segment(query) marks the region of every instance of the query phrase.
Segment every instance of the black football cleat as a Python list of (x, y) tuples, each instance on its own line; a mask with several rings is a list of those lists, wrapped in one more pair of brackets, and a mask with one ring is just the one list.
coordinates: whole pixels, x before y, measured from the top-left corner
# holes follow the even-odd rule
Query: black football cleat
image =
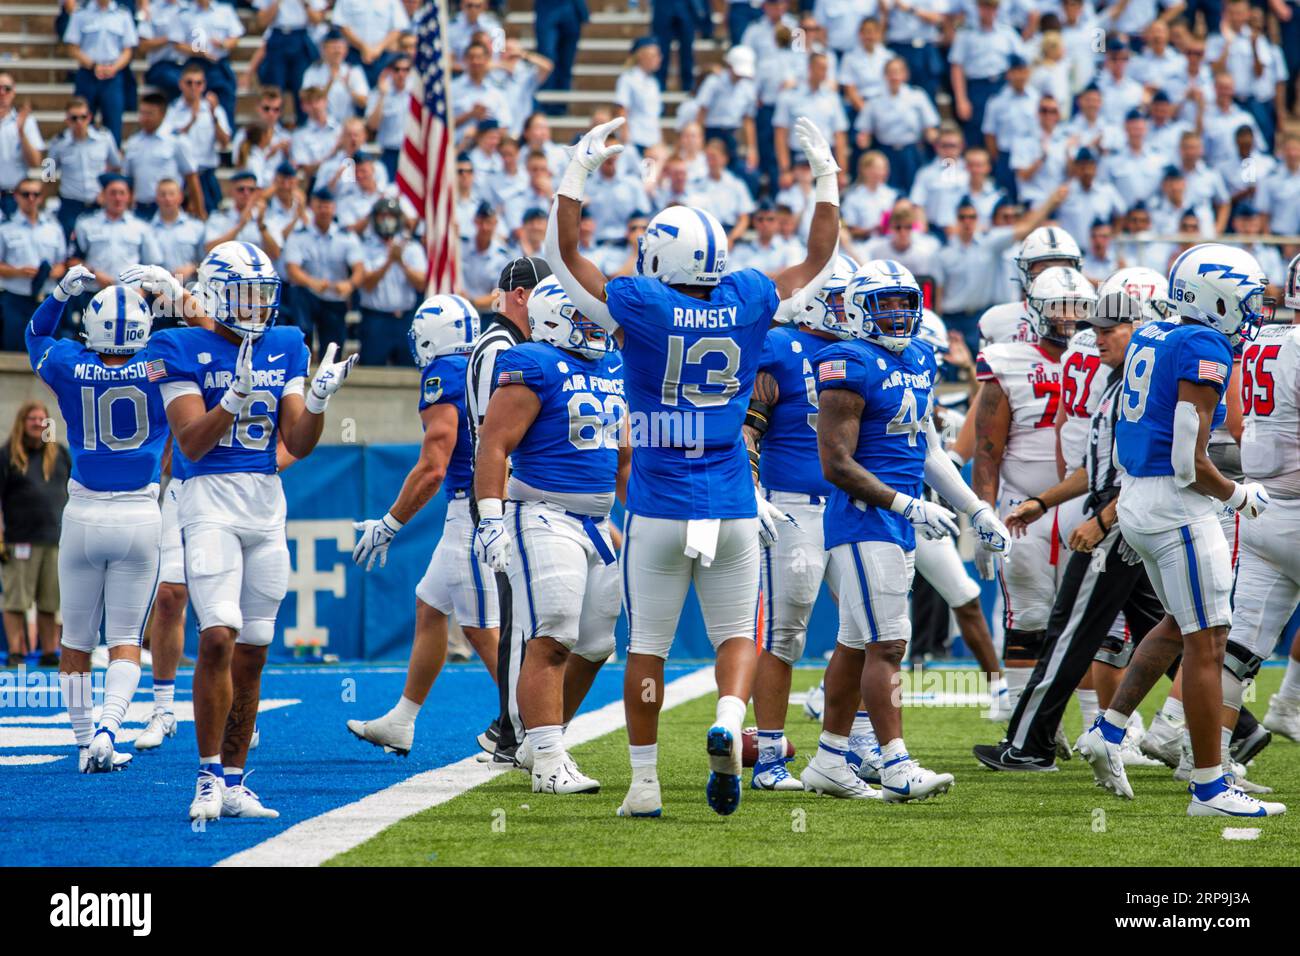
[(992, 770), (1018, 772), (1055, 772), (1059, 769), (1051, 758), (1038, 757), (1019, 750), (1006, 741), (995, 745), (975, 745), (972, 750), (975, 757), (985, 766)]

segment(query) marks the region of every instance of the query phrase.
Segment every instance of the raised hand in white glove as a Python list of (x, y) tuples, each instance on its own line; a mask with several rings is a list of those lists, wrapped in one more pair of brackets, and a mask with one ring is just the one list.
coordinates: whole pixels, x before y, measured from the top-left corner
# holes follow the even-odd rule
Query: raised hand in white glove
[(244, 336), (237, 354), (233, 379), (221, 401), (221, 407), (233, 415), (238, 416), (246, 406), (253, 387), (253, 368), (252, 361), (255, 338), (249, 336)]
[(953, 513), (934, 503), (897, 493), (891, 505), (891, 510), (905, 517), (912, 525), (917, 533), (927, 540), (937, 540), (950, 536), (956, 537), (959, 532)]
[(1266, 490), (1259, 483), (1253, 482), (1237, 483), (1232, 496), (1225, 502), (1245, 518), (1257, 518), (1269, 505), (1271, 500)]
[(317, 414), (323, 413), (331, 396), (339, 390), (358, 359), (358, 355), (354, 354), (339, 362), (334, 360), (338, 350), (337, 344), (330, 342), (312, 380), (305, 402), (308, 411)]
[(386, 566), (388, 548), (394, 536), (404, 525), (389, 512), (379, 519), (370, 519), (354, 522), (354, 529), (362, 532), (352, 554), (354, 562), (359, 566), (365, 561), (365, 570), (369, 573), (378, 559), (381, 569)]
[(173, 301), (180, 299), (184, 288), (179, 281), (162, 266), (150, 265), (136, 265), (125, 269), (118, 275), (118, 281), (122, 284), (139, 288), (142, 292), (162, 295), (166, 299)]
[(74, 265), (67, 270), (52, 292), (57, 301), (65, 302), (82, 293), (87, 283), (95, 281), (95, 275), (93, 271), (80, 265)]
[(480, 517), (475, 533), (474, 546), (478, 559), (495, 572), (505, 572), (511, 560), (511, 543), (505, 529), (503, 515), (503, 506), (500, 499), (485, 499), (478, 502)]
[(764, 547), (770, 547), (778, 539), (778, 528), (782, 522), (786, 522), (798, 528), (798, 523), (795, 518), (763, 498), (756, 487), (757, 514), (759, 521), (759, 534), (760, 544)]
[(824, 175), (839, 173), (840, 169), (830, 145), (821, 131), (809, 118), (800, 116), (795, 123), (795, 136), (799, 147), (807, 157), (814, 180)]
[(625, 149), (621, 143), (606, 143), (607, 138), (625, 122), (625, 118), (619, 117), (606, 123), (597, 125), (587, 132), (570, 151), (570, 160), (557, 190), (558, 195), (581, 202), (585, 191), (585, 186), (588, 175), (611, 157), (619, 154)]
[(971, 516), (972, 527), (976, 534), (982, 549), (991, 552), (1005, 554), (1011, 550), (1012, 542), (1009, 530), (988, 505), (982, 505)]

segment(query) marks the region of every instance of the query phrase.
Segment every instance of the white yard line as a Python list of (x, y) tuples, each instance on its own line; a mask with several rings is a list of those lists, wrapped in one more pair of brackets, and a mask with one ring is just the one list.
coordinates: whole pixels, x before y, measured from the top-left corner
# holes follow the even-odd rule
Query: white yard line
[[(218, 862), (217, 866), (316, 866), (365, 842), (398, 821), (448, 801), (496, 777), (502, 771), (472, 756), (450, 765), (423, 772), (349, 804), (304, 821), (259, 844)], [(566, 744), (572, 746), (595, 739), (624, 726), (623, 702), (617, 701), (575, 718), (565, 733)], [(715, 690), (713, 667), (703, 668), (670, 682), (665, 687), (664, 710), (674, 707)]]

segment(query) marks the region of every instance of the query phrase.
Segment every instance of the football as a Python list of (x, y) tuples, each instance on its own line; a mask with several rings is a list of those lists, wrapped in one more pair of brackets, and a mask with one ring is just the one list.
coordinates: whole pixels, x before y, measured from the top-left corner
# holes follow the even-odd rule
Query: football
[[(747, 727), (742, 730), (743, 745), (742, 750), (742, 761), (744, 767), (753, 767), (758, 759), (757, 727)], [(785, 752), (784, 757), (789, 758), (794, 756), (796, 752), (793, 744), (790, 739), (784, 737)]]

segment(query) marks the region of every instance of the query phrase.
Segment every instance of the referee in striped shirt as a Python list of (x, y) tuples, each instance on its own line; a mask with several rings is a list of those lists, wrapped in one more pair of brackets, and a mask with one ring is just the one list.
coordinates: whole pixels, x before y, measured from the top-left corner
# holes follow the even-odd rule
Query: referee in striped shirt
[[(476, 455), (479, 428), (485, 416), (495, 377), (495, 363), (502, 352), (531, 339), (527, 303), (534, 287), (551, 275), (551, 269), (541, 257), (519, 257), (508, 263), (499, 276), (495, 303), (495, 321), (478, 337), (467, 366), (466, 395), (467, 415)], [(500, 605), (500, 623), (497, 671), (500, 708), (497, 720), (487, 733), (487, 741), (495, 746), (493, 762), (514, 764), (515, 752), (524, 732), (517, 701), (517, 686), (524, 649), (522, 637), (513, 633), (510, 584), (507, 573), (495, 573)], [(474, 525), (478, 523), (477, 507), (471, 501), (471, 514)]]

